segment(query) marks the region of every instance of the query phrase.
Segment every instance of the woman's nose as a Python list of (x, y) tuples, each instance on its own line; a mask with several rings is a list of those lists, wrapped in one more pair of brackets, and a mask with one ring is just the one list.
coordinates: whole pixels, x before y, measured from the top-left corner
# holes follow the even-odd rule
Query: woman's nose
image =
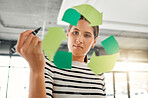
[(83, 39), (81, 35), (77, 37), (76, 42), (78, 44), (79, 44), (83, 43)]

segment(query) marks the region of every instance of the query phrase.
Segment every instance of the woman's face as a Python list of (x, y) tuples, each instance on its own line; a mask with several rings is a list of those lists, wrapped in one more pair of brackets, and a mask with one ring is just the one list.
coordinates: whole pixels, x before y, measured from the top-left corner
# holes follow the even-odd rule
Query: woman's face
[(85, 20), (79, 20), (77, 26), (71, 26), (73, 27), (69, 30), (71, 31), (67, 30), (68, 46), (69, 52), (72, 52), (73, 55), (78, 56), (85, 56), (92, 46), (93, 47), (95, 44), (97, 39), (98, 38), (94, 39), (93, 28), (89, 26), (89, 23)]

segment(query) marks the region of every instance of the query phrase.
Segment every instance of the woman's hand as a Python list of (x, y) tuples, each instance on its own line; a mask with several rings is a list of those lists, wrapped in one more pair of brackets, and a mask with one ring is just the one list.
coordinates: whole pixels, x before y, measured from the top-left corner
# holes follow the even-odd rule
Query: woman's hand
[(38, 72), (36, 73), (42, 72), (44, 71), (45, 61), (41, 45), (41, 43), (40, 39), (36, 36), (32, 34), (30, 34), (34, 31), (32, 30), (26, 30), (25, 32), (21, 33), (17, 43), (17, 45), (16, 49), (19, 54), (24, 58), (26, 59), (29, 64), (30, 68), (31, 71), (34, 72)]
[(30, 77), (29, 94), (29, 98), (46, 98), (45, 84), (44, 71), (45, 61), (41, 45), (41, 43), (40, 39), (36, 36), (32, 34), (30, 34), (34, 31), (32, 30), (28, 30), (20, 34), (20, 36), (18, 40), (17, 47), (16, 49), (19, 54), (26, 59), (29, 64), (30, 68)]

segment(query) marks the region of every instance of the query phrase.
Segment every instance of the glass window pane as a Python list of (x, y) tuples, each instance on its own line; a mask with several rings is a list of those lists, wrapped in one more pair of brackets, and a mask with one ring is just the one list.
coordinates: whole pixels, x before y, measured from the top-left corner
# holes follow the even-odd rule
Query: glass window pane
[(146, 73), (142, 72), (131, 72), (129, 73), (130, 81), (130, 94), (131, 98), (148, 98), (148, 71), (147, 73), (145, 72)]
[(6, 98), (6, 90), (7, 86), (8, 72), (8, 68), (6, 68), (0, 67), (0, 98)]
[(116, 62), (115, 67), (114, 65), (113, 71), (128, 71), (128, 67), (127, 62)]
[(106, 94), (107, 98), (114, 98), (113, 93), (113, 74), (111, 73), (107, 73), (103, 74), (105, 75), (105, 81), (106, 85), (105, 83), (106, 89)]
[(9, 66), (10, 56), (0, 56), (0, 66)]
[(11, 59), (11, 66), (18, 67), (27, 67), (28, 68), (29, 67), (28, 63), (23, 57), (17, 56), (13, 56)]
[(127, 89), (127, 80), (126, 73), (115, 73), (115, 84), (116, 96), (115, 94), (116, 98), (128, 98)]
[(142, 63), (132, 62), (128, 62), (129, 70), (132, 71), (148, 71), (148, 63)]
[(29, 69), (27, 68), (11, 68), (10, 71), (9, 83), (8, 88), (8, 96), (7, 94), (8, 98), (28, 98), (29, 83)]
[(113, 71), (148, 71), (148, 63), (136, 62), (116, 62), (115, 67), (114, 65)]

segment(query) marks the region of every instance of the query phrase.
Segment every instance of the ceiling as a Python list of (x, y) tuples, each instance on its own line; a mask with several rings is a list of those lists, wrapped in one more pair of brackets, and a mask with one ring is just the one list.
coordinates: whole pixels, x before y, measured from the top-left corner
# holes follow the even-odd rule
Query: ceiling
[[(100, 26), (100, 31), (99, 38), (98, 38), (96, 46), (98, 47), (102, 47), (102, 45), (100, 44), (103, 40), (111, 35), (114, 35), (118, 42), (121, 49), (133, 49), (148, 50), (148, 5), (147, 7), (148, 1), (146, 0), (94, 0), (0, 0), (0, 39), (3, 40), (17, 40), (19, 36), (19, 34), (27, 29), (35, 29), (41, 26), (43, 28), (39, 33), (37, 36), (42, 40), (46, 34), (47, 32), (47, 27), (55, 27), (60, 26), (64, 27), (64, 28), (66, 32), (67, 26), (67, 25), (63, 23), (60, 23), (60, 18), (62, 14), (63, 9), (66, 9), (71, 6), (84, 3), (87, 3), (92, 5), (100, 11), (103, 12), (103, 25)], [(63, 41), (63, 44), (66, 44), (66, 41)], [(57, 19), (58, 21), (58, 26), (57, 23)]]

